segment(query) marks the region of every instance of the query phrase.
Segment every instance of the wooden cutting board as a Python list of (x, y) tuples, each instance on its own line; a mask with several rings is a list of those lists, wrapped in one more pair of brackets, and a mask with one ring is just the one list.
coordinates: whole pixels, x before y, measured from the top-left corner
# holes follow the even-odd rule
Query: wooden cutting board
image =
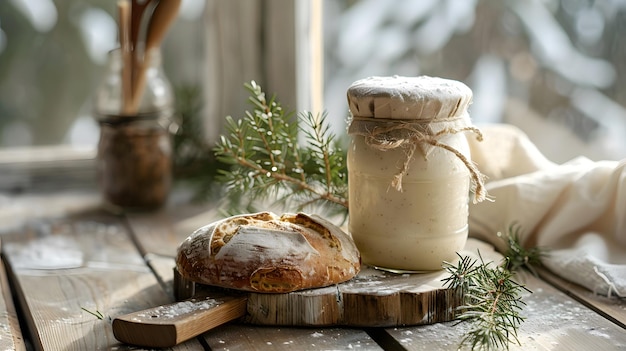
[[(448, 274), (444, 271), (425, 273), (393, 273), (364, 266), (358, 276), (347, 282), (329, 287), (306, 290), (284, 294), (244, 293), (196, 284), (188, 285), (184, 280), (175, 280), (175, 291), (189, 291), (192, 286), (194, 291), (191, 299), (119, 317), (113, 321), (113, 329), (117, 340), (137, 345), (153, 347), (169, 347), (232, 320), (261, 325), (286, 326), (336, 326), (385, 327), (429, 324), (454, 320), (456, 309), (462, 302), (459, 292), (443, 287), (443, 280)], [(493, 250), (492, 246), (476, 240), (470, 239), (461, 255), (478, 258), (478, 250), (485, 262), (500, 262), (502, 256)]]
[(455, 291), (443, 288), (442, 279), (448, 275), (443, 272), (412, 274), (396, 274), (382, 271), (365, 266), (357, 277), (348, 282), (325, 288), (307, 290), (285, 294), (267, 294), (253, 293), (248, 295), (247, 312), (243, 320), (249, 323), (265, 325), (321, 326), (338, 325), (368, 327), (388, 327), (392, 326), (426, 324), (452, 320), (455, 315), (455, 308), (460, 304), (460, 296)]

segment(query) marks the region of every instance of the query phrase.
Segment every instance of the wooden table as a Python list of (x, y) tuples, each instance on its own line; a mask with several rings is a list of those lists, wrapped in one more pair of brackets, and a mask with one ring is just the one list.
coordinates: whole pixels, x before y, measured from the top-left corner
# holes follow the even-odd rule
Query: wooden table
[[(97, 195), (66, 192), (62, 194), (0, 196), (0, 228), (4, 266), (0, 270), (0, 281), (3, 298), (0, 302), (0, 350), (139, 350), (135, 347), (118, 343), (112, 335), (111, 322), (115, 316), (174, 301), (172, 284), (175, 248), (191, 231), (217, 215), (206, 206), (191, 206), (182, 201), (158, 212), (115, 214), (100, 209)], [(626, 350), (626, 301), (601, 297), (543, 271), (540, 278), (525, 274), (519, 277), (533, 293), (526, 294), (523, 313), (526, 318), (519, 335), (522, 346), (511, 345), (511, 350)], [(431, 325), (390, 328), (316, 328), (264, 327), (232, 323), (219, 327), (172, 350), (455, 350), (467, 326), (450, 322)]]

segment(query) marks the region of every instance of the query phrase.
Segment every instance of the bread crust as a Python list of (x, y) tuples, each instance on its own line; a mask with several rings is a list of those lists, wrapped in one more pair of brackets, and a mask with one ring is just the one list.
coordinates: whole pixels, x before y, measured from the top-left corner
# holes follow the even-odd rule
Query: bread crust
[(182, 276), (194, 282), (240, 290), (268, 293), (282, 293), (305, 289), (322, 287), (347, 281), (356, 275), (360, 269), (360, 255), (351, 237), (335, 225), (320, 217), (302, 213), (277, 216), (269, 211), (235, 216), (218, 221), (198, 229), (179, 245), (176, 258), (177, 268)]

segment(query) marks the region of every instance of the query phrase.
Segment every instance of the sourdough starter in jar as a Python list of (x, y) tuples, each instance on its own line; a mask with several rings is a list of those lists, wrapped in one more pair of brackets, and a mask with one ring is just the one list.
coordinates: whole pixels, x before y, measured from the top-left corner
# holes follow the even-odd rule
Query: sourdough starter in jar
[(477, 202), (484, 198), (481, 175), (471, 161), (465, 132), (476, 132), (480, 138), (480, 132), (471, 125), (467, 110), (472, 95), (470, 89), (460, 82), (430, 77), (395, 77), (372, 77), (357, 81), (348, 90), (348, 99), (351, 115), (349, 131), (351, 142), (348, 154), (349, 198), (349, 229), (361, 254), (364, 263), (382, 268), (402, 270), (421, 271), (441, 269), (443, 261), (452, 261), (464, 247), (468, 232), (468, 209), (471, 191), (475, 189)]

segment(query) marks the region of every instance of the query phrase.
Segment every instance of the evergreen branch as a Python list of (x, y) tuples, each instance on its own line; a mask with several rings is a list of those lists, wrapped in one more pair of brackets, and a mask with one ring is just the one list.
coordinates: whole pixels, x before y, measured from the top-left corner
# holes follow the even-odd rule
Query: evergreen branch
[(445, 262), (444, 267), (451, 275), (444, 279), (445, 286), (451, 289), (459, 289), (463, 295), (463, 305), (458, 308), (461, 313), (456, 319), (470, 323), (471, 327), (461, 340), (461, 346), (467, 345), (473, 350), (508, 349), (509, 343), (519, 343), (517, 336), (517, 331), (524, 318), (519, 314), (524, 304), (521, 297), (522, 290), (530, 291), (512, 279), (514, 273), (506, 269), (504, 265), (497, 266), (484, 262), (479, 252), (479, 261), (460, 256), (459, 262), (455, 265)]
[(541, 264), (541, 260), (545, 255), (545, 249), (538, 247), (526, 248), (521, 244), (520, 233), (521, 227), (516, 223), (514, 223), (509, 226), (507, 233), (498, 232), (497, 235), (506, 241), (508, 249), (504, 256), (508, 258), (506, 264), (508, 265), (505, 267), (511, 271), (517, 271), (520, 267), (528, 270), (536, 276), (537, 274), (533, 267)]
[(305, 131), (306, 134), (311, 142), (311, 145), (315, 148), (315, 152), (320, 155), (323, 162), (324, 172), (326, 175), (327, 192), (331, 190), (332, 182), (330, 170), (329, 151), (327, 148), (329, 140), (325, 141), (324, 138), (327, 129), (323, 129), (322, 123), (326, 117), (323, 115), (320, 121), (316, 120), (313, 115), (309, 112), (306, 117), (307, 124), (312, 128), (313, 132)]
[[(222, 135), (214, 150), (216, 157), (224, 163), (230, 165), (229, 169), (220, 170), (218, 178), (231, 190), (236, 190), (231, 199), (237, 206), (241, 194), (245, 192), (247, 201), (269, 198), (274, 195), (277, 200), (289, 204), (294, 203), (299, 210), (305, 207), (322, 201), (346, 211), (348, 206), (347, 197), (347, 181), (344, 157), (326, 123), (326, 115), (315, 118), (311, 113), (304, 113), (294, 118), (284, 112), (274, 97), (268, 100), (258, 83), (253, 82), (244, 85), (250, 93), (249, 101), (255, 109), (246, 112), (242, 118), (236, 121), (231, 117), (226, 118), (227, 136)], [(304, 146), (298, 144), (298, 132), (303, 132), (307, 142)]]
[[(336, 148), (332, 145), (334, 138), (326, 121), (327, 116), (326, 112), (317, 118), (310, 112), (303, 115), (301, 118), (305, 123), (306, 128), (301, 129), (307, 138), (313, 158), (319, 167), (319, 172), (326, 177), (322, 180), (326, 186), (326, 192), (331, 193), (339, 191), (333, 187), (337, 184), (342, 184), (346, 180), (336, 180), (333, 176), (333, 165), (342, 163), (342, 155), (334, 151)], [(339, 172), (336, 176), (341, 177), (345, 177), (345, 172)]]
[[(540, 263), (541, 258), (544, 254), (544, 250), (537, 248), (525, 249), (521, 244), (519, 234), (520, 227), (512, 224), (504, 238), (507, 242), (508, 248), (503, 261), (498, 265), (491, 263), (485, 263), (479, 251), (479, 260), (457, 254), (460, 258), (456, 264), (444, 262), (444, 268), (450, 275), (442, 280), (447, 288), (458, 290), (463, 296), (463, 304), (458, 309), (460, 313), (456, 320), (470, 323), (470, 329), (462, 338), (460, 346), (467, 345), (472, 350), (508, 349), (510, 343), (520, 344), (517, 334), (519, 327), (524, 320), (520, 313), (525, 304), (521, 296), (522, 291), (531, 292), (526, 287), (514, 281), (513, 276), (518, 269), (524, 268), (534, 272), (532, 266)], [(505, 235), (498, 233), (501, 238)]]
[(320, 200), (325, 200), (339, 204), (347, 207), (347, 204), (344, 199), (334, 195), (334, 194), (327, 192), (321, 192), (316, 189), (305, 182), (281, 172), (274, 172), (268, 171), (264, 168), (257, 165), (242, 157), (236, 157), (237, 164), (255, 171), (258, 176), (262, 176), (263, 174), (276, 180), (291, 183), (298, 187), (318, 196), (313, 198), (308, 202), (311, 203)]

